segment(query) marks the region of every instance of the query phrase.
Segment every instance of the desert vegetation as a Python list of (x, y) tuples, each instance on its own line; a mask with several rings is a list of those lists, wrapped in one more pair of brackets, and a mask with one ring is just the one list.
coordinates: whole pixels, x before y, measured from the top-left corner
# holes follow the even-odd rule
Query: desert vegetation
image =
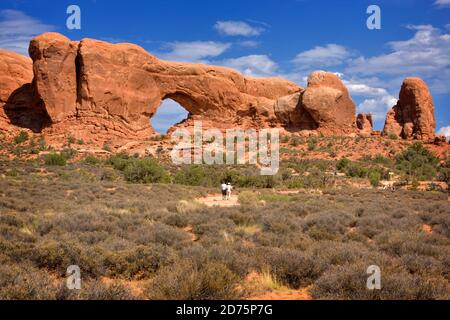
[[(0, 160), (0, 299), (242, 299), (255, 297), (269, 292), (307, 290), (310, 299), (450, 299), (450, 206), (446, 192), (432, 190), (424, 192), (410, 190), (384, 191), (374, 187), (392, 171), (404, 179), (412, 181), (448, 179), (449, 161), (441, 162), (417, 143), (393, 158), (374, 156), (355, 161), (344, 158), (335, 161), (284, 159), (280, 173), (273, 177), (261, 177), (255, 167), (190, 166), (175, 167), (161, 163), (155, 159), (122, 154), (101, 158), (91, 155), (80, 157), (68, 147), (61, 152), (51, 151), (42, 144), (43, 156), (28, 160), (19, 158)], [(224, 180), (232, 181), (237, 189), (239, 206), (231, 207), (206, 207), (195, 200), (217, 192), (217, 185)], [(69, 265), (79, 265), (82, 272), (82, 290), (68, 290), (65, 284), (66, 270)], [(367, 269), (371, 265), (378, 265), (382, 271), (382, 290), (371, 291), (366, 289)], [(36, 147), (29, 138), (17, 145), (23, 154)], [(348, 180), (367, 180), (368, 188), (354, 188)]]
[[(379, 154), (359, 158), (343, 157), (336, 159), (304, 159), (296, 155), (284, 158), (278, 175), (263, 177), (254, 166), (174, 166), (155, 158), (121, 153), (103, 157), (79, 154), (73, 146), (85, 144), (72, 138), (58, 151), (47, 146), (43, 137), (27, 136), (20, 133), (13, 144), (0, 143), (3, 152), (0, 156), (0, 299), (245, 299), (280, 292), (301, 292), (311, 299), (450, 299), (450, 225), (448, 191), (438, 187), (416, 192), (421, 181), (448, 182), (450, 160), (440, 160), (420, 143), (411, 144), (390, 158)], [(237, 190), (237, 205), (228, 207), (208, 207), (196, 200), (214, 193), (222, 181), (231, 181)], [(302, 141), (295, 137), (282, 140), (286, 143), (317, 151), (334, 145), (341, 138), (333, 138), (326, 144), (323, 138)], [(69, 265), (79, 265), (82, 273), (82, 290), (68, 290), (65, 284), (66, 270)], [(382, 290), (371, 291), (366, 289), (367, 267), (375, 264), (382, 269)], [(397, 176), (397, 191), (379, 189), (381, 181), (390, 179)]]

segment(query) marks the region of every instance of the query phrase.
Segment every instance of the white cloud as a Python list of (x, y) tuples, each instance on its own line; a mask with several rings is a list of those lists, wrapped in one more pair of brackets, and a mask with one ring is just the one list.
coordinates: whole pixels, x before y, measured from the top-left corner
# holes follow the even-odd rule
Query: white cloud
[(362, 57), (351, 60), (346, 70), (346, 73), (355, 74), (370, 75), (381, 74), (389, 76), (405, 77), (410, 76), (419, 76), (425, 79), (434, 90), (440, 93), (450, 92), (450, 34), (443, 34), (440, 29), (435, 28), (430, 25), (422, 25), (418, 26), (408, 26), (408, 28), (415, 31), (414, 37), (408, 40), (402, 41), (396, 41), (387, 43), (391, 50), (390, 53), (368, 58)]
[(305, 51), (298, 54), (293, 61), (299, 69), (312, 69), (316, 67), (328, 67), (332, 66), (341, 65), (346, 59), (350, 57), (350, 53), (345, 47), (335, 44), (328, 44), (324, 47), (318, 46), (310, 50)]
[[(373, 117), (375, 121), (380, 121), (385, 119), (387, 111), (391, 109), (397, 102), (397, 99), (393, 96), (384, 88), (372, 86), (369, 83), (376, 81), (376, 79), (372, 79), (355, 79), (347, 80), (343, 79), (343, 81), (352, 96), (358, 96), (364, 99), (357, 107), (358, 113), (372, 113)], [(343, 74), (340, 78), (344, 78)]]
[(208, 41), (195, 41), (191, 42), (176, 42), (168, 43), (163, 48), (170, 51), (159, 55), (163, 59), (174, 61), (195, 62), (204, 62), (204, 59), (216, 57), (222, 54), (231, 47), (231, 44), (218, 42)]
[(227, 59), (221, 62), (222, 65), (239, 70), (245, 75), (258, 77), (273, 76), (276, 72), (278, 68), (278, 65), (266, 55), (250, 55), (237, 58)]
[(447, 137), (447, 139), (450, 139), (450, 126), (445, 126), (447, 127), (443, 127), (438, 131), (438, 135), (443, 135)]
[(7, 9), (0, 11), (0, 48), (1, 48), (17, 52), (28, 56), (28, 48), (31, 38), (42, 33), (54, 30), (53, 26), (45, 24), (34, 18), (27, 15), (20, 11)]
[(219, 33), (229, 36), (243, 36), (247, 37), (260, 35), (265, 29), (261, 27), (252, 26), (246, 22), (242, 21), (217, 21), (214, 27)]
[(367, 99), (358, 105), (357, 108), (358, 113), (371, 113), (375, 121), (381, 121), (385, 119), (388, 111), (397, 103), (397, 99), (390, 95), (385, 95), (380, 97)]
[(247, 48), (255, 48), (259, 46), (261, 44), (257, 41), (252, 40), (248, 40), (246, 41), (242, 41), (238, 43), (241, 46)]
[(449, 7), (450, 5), (450, 0), (436, 0), (435, 2), (435, 6), (436, 5), (440, 7)]

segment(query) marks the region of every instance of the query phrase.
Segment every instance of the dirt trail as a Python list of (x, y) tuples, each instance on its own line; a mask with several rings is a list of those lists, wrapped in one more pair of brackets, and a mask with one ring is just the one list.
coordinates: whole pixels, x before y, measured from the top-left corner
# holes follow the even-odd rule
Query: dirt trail
[(209, 207), (230, 207), (239, 206), (238, 197), (235, 195), (232, 196), (230, 200), (222, 200), (222, 195), (218, 194), (216, 195), (208, 195), (207, 197), (201, 198), (196, 199), (196, 201)]
[(303, 288), (305, 289), (295, 290), (282, 290), (278, 291), (278, 290), (267, 293), (259, 296), (249, 298), (246, 300), (257, 300), (255, 301), (264, 300), (312, 300), (311, 294), (309, 292), (307, 288)]

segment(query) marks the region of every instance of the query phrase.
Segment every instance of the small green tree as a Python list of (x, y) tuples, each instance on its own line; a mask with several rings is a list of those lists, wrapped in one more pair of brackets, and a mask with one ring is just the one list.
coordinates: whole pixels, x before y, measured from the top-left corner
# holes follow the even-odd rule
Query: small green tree
[(439, 159), (433, 155), (430, 151), (425, 148), (422, 143), (416, 142), (410, 146), (396, 157), (396, 163), (397, 169), (409, 176), (411, 176), (413, 181), (415, 178), (419, 181), (430, 180), (436, 177)]
[(135, 183), (166, 183), (170, 182), (170, 177), (167, 171), (154, 159), (149, 158), (141, 160), (139, 159), (134, 159), (130, 161), (127, 165), (124, 170), (124, 174), (125, 178), (128, 182)]
[(381, 179), (381, 174), (379, 171), (375, 170), (370, 170), (368, 174), (369, 182), (370, 180), (371, 185), (375, 188), (379, 186), (379, 183)]

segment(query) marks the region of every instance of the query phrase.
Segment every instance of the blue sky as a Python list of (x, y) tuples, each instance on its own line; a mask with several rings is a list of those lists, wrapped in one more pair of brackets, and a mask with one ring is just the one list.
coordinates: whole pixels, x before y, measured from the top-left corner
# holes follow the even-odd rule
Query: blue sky
[[(198, 0), (114, 1), (100, 0), (62, 1), (2, 0), (0, 4), (0, 47), (25, 53), (30, 37), (46, 31), (54, 31), (62, 33), (74, 40), (88, 37), (113, 42), (132, 42), (140, 45), (153, 54), (164, 59), (201, 62), (229, 66), (249, 75), (258, 76), (283, 76), (304, 86), (306, 77), (311, 71), (320, 69), (338, 73), (348, 87), (358, 107), (358, 111), (373, 112), (377, 129), (382, 129), (385, 114), (395, 102), (403, 79), (409, 76), (420, 76), (430, 85), (436, 107), (437, 129), (450, 136), (450, 0), (336, 0), (332, 1), (306, 0)], [(153, 124), (160, 130), (180, 120), (185, 116), (173, 102), (166, 102)], [(66, 9), (71, 4), (79, 4), (82, 14), (82, 29), (70, 31), (66, 27)], [(369, 30), (366, 26), (366, 9), (371, 3), (381, 7), (382, 30)]]

